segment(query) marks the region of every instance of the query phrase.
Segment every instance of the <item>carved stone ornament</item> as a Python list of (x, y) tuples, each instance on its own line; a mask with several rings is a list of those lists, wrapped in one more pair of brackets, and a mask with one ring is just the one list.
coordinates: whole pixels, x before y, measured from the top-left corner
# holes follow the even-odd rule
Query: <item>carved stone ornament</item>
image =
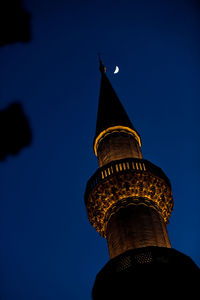
[(113, 172), (109, 176), (98, 181), (95, 186), (87, 191), (85, 198), (88, 216), (90, 222), (101, 235), (105, 237), (107, 223), (111, 215), (121, 208), (130, 205), (145, 205), (153, 208), (157, 210), (167, 224), (173, 208), (173, 199), (170, 185), (162, 178), (157, 176), (151, 172), (149, 172), (144, 166), (143, 170), (134, 170), (127, 169), (120, 172)]

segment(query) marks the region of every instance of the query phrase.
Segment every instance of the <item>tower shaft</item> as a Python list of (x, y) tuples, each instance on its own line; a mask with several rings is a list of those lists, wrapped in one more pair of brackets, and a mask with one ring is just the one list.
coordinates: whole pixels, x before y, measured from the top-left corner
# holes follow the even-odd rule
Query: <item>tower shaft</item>
[[(115, 198), (115, 203), (118, 204), (116, 209), (114, 205), (113, 208), (107, 214), (107, 219), (104, 223), (105, 233), (107, 240), (110, 258), (117, 256), (128, 250), (133, 249), (150, 246), (167, 247), (171, 247), (165, 223), (161, 215), (157, 211), (155, 206), (153, 207), (147, 202), (144, 196), (143, 185), (145, 184), (141, 180), (134, 184), (132, 176), (134, 172), (133, 168), (133, 173), (127, 178), (122, 181), (122, 185), (117, 184), (117, 179), (119, 182), (119, 177), (117, 173), (115, 182), (109, 182), (111, 192), (107, 201), (110, 202), (110, 198)], [(133, 159), (131, 166), (134, 166), (133, 160), (137, 159), (137, 163), (135, 163), (135, 171), (139, 171), (138, 176), (145, 171), (145, 165), (142, 160), (141, 143), (140, 138), (135, 130), (126, 127), (120, 126), (110, 127), (99, 134), (95, 141), (95, 152), (98, 158), (100, 168), (110, 163), (114, 166), (114, 170), (121, 172), (130, 170), (130, 166), (125, 163), (123, 159)], [(131, 199), (130, 194), (131, 186), (139, 191), (134, 193), (135, 199)], [(120, 202), (116, 193), (121, 194)], [(107, 173), (107, 179), (109, 176), (109, 169)], [(137, 199), (140, 194), (140, 200)]]
[(134, 135), (136, 135), (136, 132), (132, 131), (129, 129), (122, 126), (116, 126), (109, 129), (98, 141), (98, 153), (97, 155), (100, 168), (101, 167), (109, 163), (109, 162), (121, 159), (128, 158), (142, 158), (142, 155), (140, 147), (137, 141), (135, 140)]
[(140, 248), (149, 246), (166, 247), (171, 247), (167, 231), (166, 226), (162, 218), (156, 210), (150, 207), (143, 205), (130, 205), (126, 207), (119, 209), (119, 211), (112, 215), (107, 225), (106, 235), (107, 239), (110, 258), (113, 258), (123, 253), (128, 250)]

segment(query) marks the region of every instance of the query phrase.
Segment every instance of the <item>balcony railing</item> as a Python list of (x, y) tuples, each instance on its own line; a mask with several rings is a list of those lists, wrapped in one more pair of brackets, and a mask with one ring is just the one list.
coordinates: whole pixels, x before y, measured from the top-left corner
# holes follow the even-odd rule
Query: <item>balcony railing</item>
[(122, 172), (138, 172), (136, 173), (143, 172), (150, 172), (156, 176), (163, 179), (170, 188), (172, 187), (168, 178), (162, 170), (162, 169), (153, 164), (147, 160), (143, 159), (133, 158), (127, 158), (125, 159), (117, 160), (109, 163), (102, 167), (98, 169), (97, 170), (92, 177), (88, 180), (85, 193), (85, 201), (87, 198), (88, 192), (96, 186), (96, 185), (102, 181), (107, 179), (115, 174)]

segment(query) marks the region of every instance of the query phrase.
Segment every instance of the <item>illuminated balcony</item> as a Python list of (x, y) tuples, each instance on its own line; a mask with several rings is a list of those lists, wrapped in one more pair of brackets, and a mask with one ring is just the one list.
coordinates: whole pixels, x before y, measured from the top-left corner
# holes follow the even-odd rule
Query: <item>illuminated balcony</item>
[(109, 219), (112, 214), (121, 207), (125, 207), (129, 205), (145, 205), (156, 209), (160, 214), (167, 225), (173, 206), (173, 201), (170, 182), (168, 178), (161, 169), (148, 161), (143, 159), (130, 158), (114, 161), (98, 169), (88, 181), (85, 193), (85, 202), (87, 209), (89, 219), (91, 223), (101, 235), (105, 237), (106, 226)]

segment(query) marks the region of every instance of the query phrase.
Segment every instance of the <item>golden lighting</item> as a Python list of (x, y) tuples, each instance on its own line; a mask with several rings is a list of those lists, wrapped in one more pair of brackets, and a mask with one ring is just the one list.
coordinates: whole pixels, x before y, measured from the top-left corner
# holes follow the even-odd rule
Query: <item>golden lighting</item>
[(102, 236), (106, 238), (106, 228), (108, 220), (112, 214), (122, 207), (132, 205), (145, 205), (154, 208), (162, 217), (165, 223), (167, 224), (173, 208), (173, 199), (171, 189), (163, 179), (155, 176), (149, 172), (132, 174), (130, 171), (126, 173), (118, 173), (117, 177), (111, 176), (98, 183), (90, 192), (87, 199), (87, 209), (89, 221)]
[(101, 140), (106, 136), (115, 132), (120, 132), (127, 133), (134, 137), (137, 141), (140, 147), (141, 147), (141, 140), (139, 136), (136, 131), (128, 127), (124, 126), (121, 126), (120, 125), (116, 126), (110, 127), (100, 133), (95, 140), (94, 145), (94, 150), (96, 157), (97, 155), (97, 150)]

